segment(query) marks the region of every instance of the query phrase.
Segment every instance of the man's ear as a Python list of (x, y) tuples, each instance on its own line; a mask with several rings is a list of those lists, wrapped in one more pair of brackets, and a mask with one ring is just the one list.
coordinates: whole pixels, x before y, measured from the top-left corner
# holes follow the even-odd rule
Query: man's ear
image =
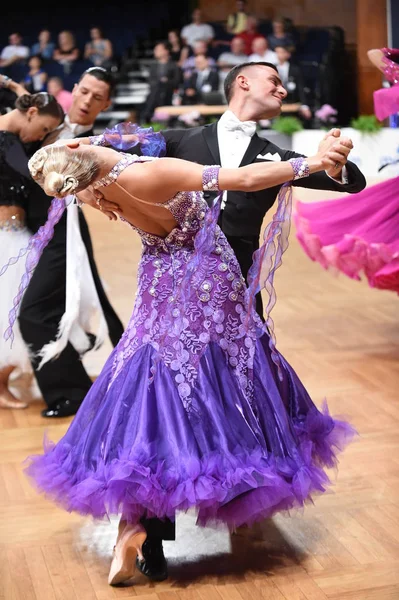
[(106, 104), (104, 109), (102, 110), (106, 111), (111, 107), (112, 103), (111, 99), (109, 99)]

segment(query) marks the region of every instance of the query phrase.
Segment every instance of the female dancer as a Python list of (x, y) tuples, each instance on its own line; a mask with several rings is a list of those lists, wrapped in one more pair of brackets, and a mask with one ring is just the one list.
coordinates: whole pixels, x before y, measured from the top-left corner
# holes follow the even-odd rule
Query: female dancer
[[(110, 148), (76, 142), (63, 146), (42, 148), (29, 161), (32, 175), (48, 194), (57, 196), (39, 242), (45, 244), (65, 205), (61, 198), (91, 186), (101, 189), (105, 199), (120, 206), (125, 221), (140, 235), (143, 245), (135, 307), (127, 329), (86, 398), (64, 438), (57, 445), (47, 446), (44, 455), (31, 457), (28, 472), (41, 490), (67, 509), (100, 518), (113, 512), (122, 515), (109, 578), (110, 585), (125, 581), (133, 575), (137, 553), (142, 560), (142, 545), (147, 535), (140, 523), (142, 518), (174, 519), (176, 511), (196, 507), (200, 526), (212, 522), (225, 522), (231, 529), (268, 517), (277, 511), (303, 505), (315, 493), (324, 491), (329, 480), (321, 467), (335, 465), (335, 453), (354, 435), (351, 427), (316, 408), (296, 374), (276, 348), (274, 340), (254, 310), (254, 297), (259, 288), (262, 268), (270, 266), (265, 284), (273, 296), (272, 279), (288, 240), (290, 187), (285, 186), (263, 247), (258, 252), (247, 289), (234, 254), (216, 223), (221, 200), (209, 210), (200, 190), (256, 190), (278, 185), (326, 168), (338, 160), (335, 151), (327, 148), (312, 158), (226, 169), (167, 158), (151, 159), (120, 153)], [(113, 133), (93, 140), (97, 143), (111, 143), (120, 149), (124, 138)], [(333, 146), (336, 141), (333, 137), (325, 146)], [(272, 332), (272, 321), (267, 319), (267, 326)]]
[[(28, 158), (24, 150), (23, 143), (42, 140), (48, 132), (53, 130), (62, 123), (64, 117), (62, 109), (53, 96), (43, 93), (20, 96), (16, 102), (16, 108), (7, 114), (0, 116), (0, 254), (3, 260), (12, 257), (22, 248), (28, 245), (31, 236), (25, 225), (25, 214), (28, 202), (33, 202), (37, 187), (30, 177), (28, 166)], [(16, 366), (23, 371), (31, 369), (27, 349), (16, 325), (13, 349), (1, 336), (0, 341), (0, 408), (25, 408), (27, 405), (14, 397), (8, 388), (9, 378)], [(8, 322), (8, 313), (12, 305), (12, 301), (17, 292), (19, 283), (23, 273), (23, 266), (19, 264), (13, 269), (9, 269), (0, 282), (0, 330), (4, 333)]]
[[(311, 259), (317, 261), (325, 268), (334, 267), (353, 279), (361, 280), (361, 274), (365, 275), (371, 287), (393, 291), (399, 294), (399, 177), (395, 177), (368, 188), (350, 198), (346, 197), (332, 200), (309, 204), (297, 202), (294, 218), (297, 230), (297, 236), (303, 248)], [(374, 93), (376, 115), (380, 121), (399, 112), (399, 65), (389, 57), (399, 57), (399, 50), (382, 49), (369, 51), (369, 59), (384, 72), (387, 78), (393, 85), (389, 88), (383, 88)]]

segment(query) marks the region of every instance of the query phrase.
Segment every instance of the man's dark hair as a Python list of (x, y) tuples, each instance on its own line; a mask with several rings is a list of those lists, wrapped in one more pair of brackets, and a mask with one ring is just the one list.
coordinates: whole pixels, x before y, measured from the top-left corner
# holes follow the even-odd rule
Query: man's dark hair
[(237, 65), (230, 70), (227, 75), (224, 82), (224, 90), (227, 103), (229, 103), (232, 97), (233, 93), (234, 83), (238, 75), (242, 73), (246, 68), (253, 66), (263, 66), (268, 67), (274, 70), (278, 73), (277, 67), (273, 64), (268, 62), (250, 62)]
[(102, 67), (93, 66), (89, 68), (83, 72), (79, 79), (78, 83), (80, 83), (85, 75), (89, 75), (94, 77), (101, 81), (105, 82), (109, 87), (109, 97), (112, 97), (116, 86), (116, 81), (112, 73), (106, 69)]

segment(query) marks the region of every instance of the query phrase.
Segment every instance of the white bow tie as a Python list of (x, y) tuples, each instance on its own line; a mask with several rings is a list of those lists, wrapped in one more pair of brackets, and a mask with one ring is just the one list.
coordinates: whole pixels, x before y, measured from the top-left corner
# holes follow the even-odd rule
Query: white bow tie
[(225, 128), (229, 131), (242, 131), (246, 136), (252, 137), (256, 131), (256, 121), (240, 121), (237, 119), (227, 118), (224, 123)]

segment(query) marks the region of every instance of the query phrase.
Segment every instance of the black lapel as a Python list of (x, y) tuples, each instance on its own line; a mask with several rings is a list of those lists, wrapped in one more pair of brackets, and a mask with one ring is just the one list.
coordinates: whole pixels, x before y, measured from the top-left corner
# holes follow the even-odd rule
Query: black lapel
[(252, 163), (258, 154), (264, 152), (265, 148), (269, 143), (269, 141), (265, 139), (261, 138), (256, 134), (254, 134), (240, 164), (242, 166), (248, 165)]
[(203, 135), (213, 159), (217, 165), (220, 165), (220, 156), (218, 143), (217, 132), (217, 122), (216, 122), (208, 126), (205, 126), (203, 130)]

